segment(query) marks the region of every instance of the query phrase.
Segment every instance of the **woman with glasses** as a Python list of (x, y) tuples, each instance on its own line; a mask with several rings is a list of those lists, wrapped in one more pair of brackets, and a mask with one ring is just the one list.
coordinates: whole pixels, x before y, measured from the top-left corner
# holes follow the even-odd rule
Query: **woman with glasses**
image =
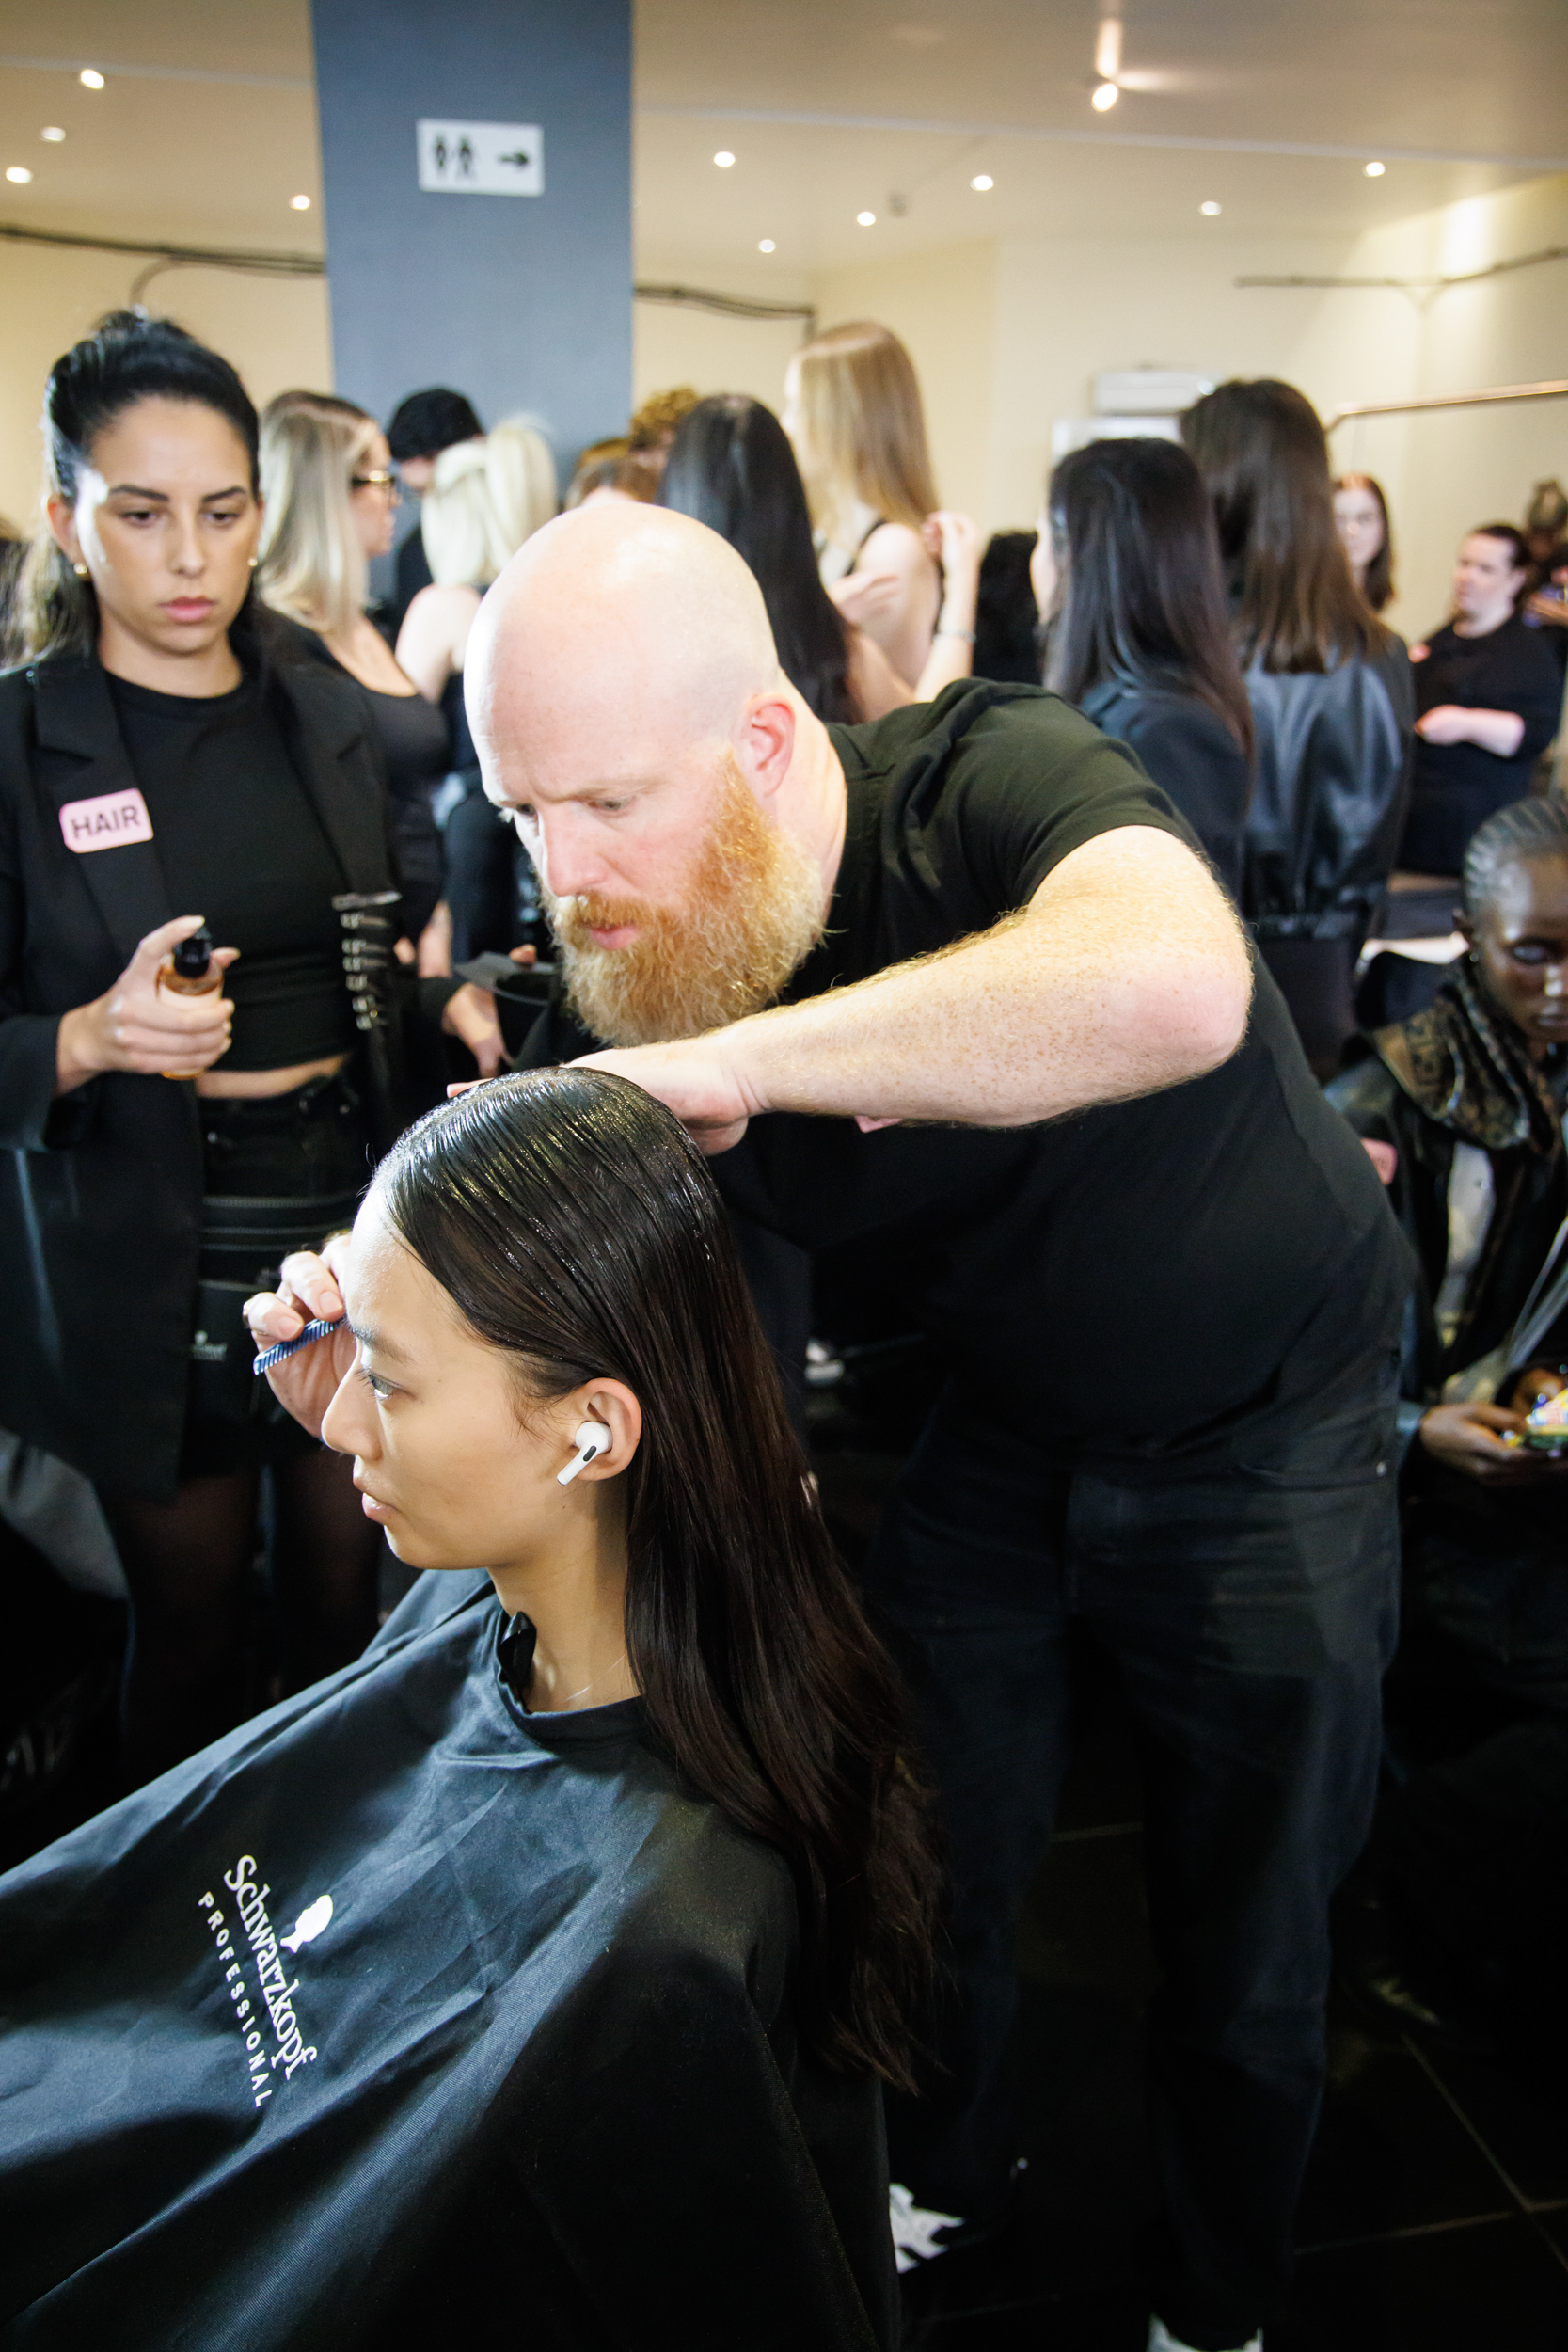
[(402, 669), (367, 612), (369, 563), (390, 551), (399, 493), (385, 436), (370, 414), (332, 396), (295, 391), (279, 394), (261, 415), (261, 460), (264, 517), (258, 584), (263, 601), (294, 627), (286, 633), (286, 651), (334, 666), (356, 681), (369, 697), (386, 768), (404, 887), (403, 920), (411, 942), (425, 930), (442, 896), (442, 856), (431, 797), (451, 766), (448, 723)]

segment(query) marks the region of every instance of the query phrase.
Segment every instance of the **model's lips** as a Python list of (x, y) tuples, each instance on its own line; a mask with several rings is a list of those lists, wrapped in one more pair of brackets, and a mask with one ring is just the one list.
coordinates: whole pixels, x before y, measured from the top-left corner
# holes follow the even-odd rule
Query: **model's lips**
[(167, 600), (162, 609), (178, 623), (198, 622), (208, 617), (215, 608), (215, 599), (190, 597)]
[(361, 1496), (362, 1510), (367, 1518), (375, 1520), (383, 1520), (392, 1515), (392, 1506), (383, 1502), (370, 1493), (356, 1477), (353, 1484)]

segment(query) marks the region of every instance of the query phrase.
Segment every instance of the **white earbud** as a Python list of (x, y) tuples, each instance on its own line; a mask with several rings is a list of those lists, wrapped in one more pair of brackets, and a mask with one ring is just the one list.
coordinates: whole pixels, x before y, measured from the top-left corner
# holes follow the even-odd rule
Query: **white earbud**
[(577, 1429), (574, 1439), (575, 1452), (572, 1460), (558, 1475), (558, 1483), (563, 1486), (572, 1482), (582, 1469), (600, 1454), (610, 1450), (612, 1443), (611, 1434), (603, 1423), (586, 1422)]

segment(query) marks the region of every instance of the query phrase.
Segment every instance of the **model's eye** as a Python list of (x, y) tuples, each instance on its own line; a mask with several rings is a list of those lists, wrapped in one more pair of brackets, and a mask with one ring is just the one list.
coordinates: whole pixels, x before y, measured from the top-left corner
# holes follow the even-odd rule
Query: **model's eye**
[(360, 1374), (378, 1399), (386, 1400), (395, 1392), (395, 1385), (361, 1365)]
[(1526, 965), (1538, 966), (1554, 960), (1550, 949), (1544, 944), (1527, 941), (1515, 944), (1511, 950), (1513, 960)]

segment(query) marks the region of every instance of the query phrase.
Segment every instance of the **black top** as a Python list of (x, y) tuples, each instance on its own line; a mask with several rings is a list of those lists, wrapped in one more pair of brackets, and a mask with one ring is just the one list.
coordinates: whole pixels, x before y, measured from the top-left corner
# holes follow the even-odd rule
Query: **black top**
[(555, 1716), (525, 1714), (499, 1667), (503, 1617), (485, 1577), (425, 1576), (359, 1662), (241, 1728), (0, 1881), (0, 2321), (37, 2352), (160, 2352), (179, 2342), (211, 2352), (413, 2351), (455, 2342), (578, 2352), (705, 2345), (775, 2352), (893, 2352), (895, 2294), (879, 2101), (874, 2082), (827, 2074), (800, 2047), (792, 2005), (799, 1921), (788, 1865), (684, 1788), (647, 1742), (636, 1703)]
[(432, 583), (432, 575), (422, 534), (422, 526), (417, 521), (397, 546), (395, 560), (395, 594), (393, 602), (396, 624), (399, 629), (416, 595)]
[(253, 677), (217, 697), (177, 697), (112, 676), (108, 685), (135, 778), (145, 799), (169, 897), (180, 914), (203, 914), (215, 944), (242, 950), (225, 986), (234, 1005), (232, 1044), (221, 1066), (245, 1071), (277, 1069), (350, 1050), (356, 1039), (343, 979), (341, 928), (330, 900), (346, 887), (345, 879), (292, 763), (277, 720)]
[[(1370, 1163), (1315, 1087), (1278, 991), (1259, 967), (1247, 1041), (1224, 1067), (1179, 1088), (1026, 1130), (891, 1128), (863, 1136), (851, 1120), (780, 1114), (753, 1120), (742, 1144), (710, 1163), (731, 1205), (809, 1248), (852, 1242), (909, 1259), (911, 1306), (945, 1348), (957, 1380), (1034, 1444), (1123, 1462), (1229, 1448), (1259, 1415), (1303, 1411), (1334, 1370), (1393, 1340), (1410, 1272)], [(1117, 826), (1150, 826), (1190, 842), (1188, 830), (1129, 754), (1052, 693), (968, 680), (872, 724), (830, 729), (849, 790), (847, 840), (825, 937), (784, 994), (808, 998), (982, 930), (1022, 904), (1070, 850)], [(530, 1066), (584, 1049), (546, 1017), (524, 1051)]]
[(1164, 790), (1192, 829), (1228, 892), (1239, 901), (1243, 885), (1243, 830), (1249, 789), (1248, 761), (1241, 744), (1213, 708), (1195, 696), (1173, 688), (1105, 680), (1086, 693), (1080, 707), (1103, 732), (1129, 744), (1152, 781)]
[(1533, 764), (1556, 731), (1562, 691), (1561, 675), (1539, 630), (1512, 616), (1496, 628), (1481, 636), (1460, 635), (1449, 623), (1431, 635), (1427, 659), (1414, 666), (1417, 704), (1421, 714), (1440, 705), (1516, 712), (1525, 720), (1524, 733), (1516, 754), (1505, 758), (1473, 743), (1437, 745), (1416, 739), (1410, 808), (1400, 850), (1400, 866), (1413, 871), (1458, 875), (1470, 836), (1496, 809), (1527, 795)]

